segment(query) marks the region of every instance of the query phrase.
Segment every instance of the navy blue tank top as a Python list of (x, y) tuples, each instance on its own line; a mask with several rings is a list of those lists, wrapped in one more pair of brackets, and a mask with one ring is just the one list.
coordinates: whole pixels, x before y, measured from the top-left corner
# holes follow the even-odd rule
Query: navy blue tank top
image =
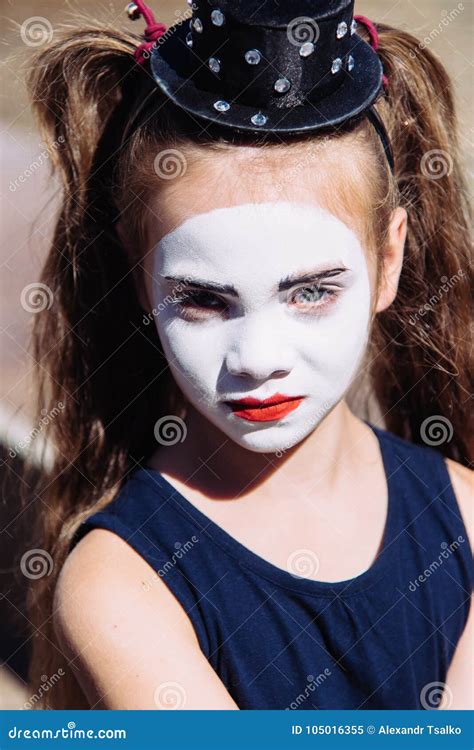
[(149, 563), (151, 579), (158, 574), (177, 598), (193, 624), (201, 650), (240, 709), (432, 709), (433, 683), (443, 682), (468, 616), (474, 575), (472, 551), (443, 456), (432, 448), (412, 444), (367, 422), (378, 438), (388, 485), (388, 511), (382, 548), (371, 567), (353, 579), (329, 583), (297, 576), (270, 563), (241, 544), (180, 494), (159, 472), (145, 466), (135, 469), (110, 504), (90, 517), (78, 528), (73, 545), (93, 527), (105, 528), (119, 535)]

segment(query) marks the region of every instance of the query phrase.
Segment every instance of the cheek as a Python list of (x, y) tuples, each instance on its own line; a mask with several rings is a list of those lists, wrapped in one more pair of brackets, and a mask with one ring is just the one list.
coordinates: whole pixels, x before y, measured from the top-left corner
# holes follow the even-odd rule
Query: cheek
[(156, 320), (157, 328), (163, 348), (171, 370), (187, 392), (191, 386), (200, 391), (212, 391), (215, 387), (220, 367), (219, 357), (217, 353), (217, 347), (209, 345), (210, 341), (215, 341), (215, 337), (207, 325), (198, 325), (190, 324), (170, 315)]
[(352, 287), (342, 292), (338, 301), (327, 315), (322, 315), (307, 326), (305, 331), (298, 331), (298, 350), (309, 366), (323, 377), (345, 377), (354, 371), (367, 344), (370, 318), (370, 292), (368, 276), (364, 273)]

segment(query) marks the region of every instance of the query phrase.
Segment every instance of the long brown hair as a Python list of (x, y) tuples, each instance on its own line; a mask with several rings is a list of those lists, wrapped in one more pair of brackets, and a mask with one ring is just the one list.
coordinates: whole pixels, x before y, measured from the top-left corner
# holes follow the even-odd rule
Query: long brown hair
[[(39, 280), (51, 290), (52, 304), (34, 318), (33, 351), (37, 366), (37, 414), (63, 406), (47, 427), (48, 441), (55, 449), (54, 465), (35, 490), (42, 507), (32, 545), (46, 551), (54, 559), (54, 573), (32, 582), (28, 615), (37, 630), (30, 669), (31, 690), (40, 692), (44, 678), (66, 669), (58, 688), (43, 690), (37, 706), (53, 708), (89, 707), (57, 642), (52, 625), (53, 595), (57, 576), (65, 560), (74, 531), (85, 517), (107, 503), (136, 465), (154, 449), (153, 427), (160, 415), (181, 413), (183, 400), (170, 375), (154, 324), (146, 326), (133, 281), (140, 259), (129, 255), (114, 226), (118, 216), (138, 249), (145, 233), (147, 197), (158, 188), (152, 156), (167, 148), (178, 149), (190, 160), (240, 145), (236, 134), (206, 134), (154, 91), (122, 144), (127, 118), (137, 111), (150, 75), (134, 63), (133, 52), (141, 40), (137, 36), (97, 22), (58, 31), (53, 42), (36, 54), (28, 79), (31, 98), (45, 141), (50, 145), (52, 162), (62, 181), (62, 199), (50, 251)], [(452, 425), (452, 440), (440, 443), (439, 451), (465, 464), (473, 457), (465, 417), (471, 388), (469, 381), (469, 222), (467, 192), (460, 166), (452, 83), (440, 61), (411, 34), (379, 23), (379, 52), (389, 83), (388, 93), (375, 105), (386, 125), (395, 154), (396, 175), (392, 176), (372, 126), (362, 119), (350, 136), (364, 153), (364, 171), (356, 177), (364, 187), (367, 234), (381, 270), (390, 214), (398, 204), (408, 209), (409, 223), (404, 263), (396, 299), (388, 309), (376, 316), (366, 365), (387, 429), (414, 442), (422, 442), (421, 427), (430, 416), (442, 416)], [(305, 149), (328, 137), (327, 132), (283, 143), (254, 142), (263, 149)], [(337, 194), (351, 206), (360, 190), (345, 179)], [(329, 134), (329, 143), (342, 135), (336, 132)], [(357, 31), (366, 40), (365, 28)]]

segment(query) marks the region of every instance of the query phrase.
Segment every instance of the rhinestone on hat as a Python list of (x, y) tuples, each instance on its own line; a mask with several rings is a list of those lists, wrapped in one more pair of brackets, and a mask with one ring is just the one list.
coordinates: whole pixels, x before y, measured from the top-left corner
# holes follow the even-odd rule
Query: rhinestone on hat
[(337, 58), (335, 59), (334, 59), (331, 67), (331, 71), (333, 74), (338, 73), (342, 66), (342, 62), (341, 58)]
[(274, 89), (279, 93), (285, 93), (289, 90), (291, 86), (291, 82), (285, 77), (280, 77), (282, 78), (277, 79), (274, 85)]
[(203, 31), (203, 25), (202, 21), (198, 18), (197, 17), (193, 20), (192, 24), (194, 29), (197, 33), (202, 33)]
[(337, 29), (336, 35), (338, 39), (343, 38), (346, 34), (348, 29), (347, 24), (344, 20), (338, 24)]
[(192, 32), (188, 32), (188, 33), (186, 36), (186, 44), (190, 47), (192, 48), (193, 44)]
[(251, 122), (255, 125), (260, 126), (264, 125), (267, 121), (267, 116), (260, 112), (255, 114), (251, 117)]
[(313, 52), (315, 48), (315, 44), (312, 42), (306, 42), (299, 48), (299, 53), (301, 57), (306, 57), (313, 53)]
[(351, 23), (351, 35), (352, 35), (356, 32), (357, 24), (356, 20), (354, 18)]
[(350, 71), (354, 68), (355, 63), (354, 58), (352, 55), (349, 55), (347, 61), (347, 70)]
[(211, 71), (215, 73), (219, 73), (221, 68), (221, 64), (218, 58), (212, 57), (208, 59), (208, 65)]
[(211, 16), (211, 22), (216, 26), (221, 26), (223, 25), (225, 21), (225, 17), (221, 10), (217, 9), (216, 9), (212, 11)]
[(245, 59), (248, 64), (252, 65), (256, 65), (260, 63), (261, 59), (261, 53), (256, 49), (252, 49), (245, 52)]
[(213, 103), (213, 105), (216, 110), (220, 112), (226, 112), (230, 109), (230, 105), (227, 101), (223, 100), (219, 100)]

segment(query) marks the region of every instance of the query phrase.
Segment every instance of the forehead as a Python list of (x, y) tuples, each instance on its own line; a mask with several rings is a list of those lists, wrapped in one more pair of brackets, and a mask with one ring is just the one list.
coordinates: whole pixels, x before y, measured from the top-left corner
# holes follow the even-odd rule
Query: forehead
[(357, 225), (359, 237), (365, 237), (365, 220), (368, 208), (366, 192), (360, 180), (359, 156), (351, 133), (336, 141), (328, 139), (295, 146), (280, 144), (270, 149), (240, 145), (209, 151), (201, 147), (195, 148), (188, 147), (179, 152), (179, 168), (166, 180), (161, 179), (156, 182), (156, 190), (150, 191), (149, 210), (145, 221), (146, 229), (145, 243), (148, 250), (156, 245), (160, 238), (180, 225), (188, 218), (217, 209), (239, 205), (284, 202), (322, 206), (350, 226)]
[(185, 220), (174, 229), (163, 236), (156, 246), (155, 271), (164, 274), (185, 274), (192, 270), (215, 279), (233, 272), (235, 277), (265, 273), (265, 276), (281, 276), (295, 270), (309, 270), (328, 263), (341, 263), (353, 268), (363, 263), (363, 252), (356, 231), (324, 208), (316, 205), (283, 201), (248, 203), (215, 209), (195, 215)]

